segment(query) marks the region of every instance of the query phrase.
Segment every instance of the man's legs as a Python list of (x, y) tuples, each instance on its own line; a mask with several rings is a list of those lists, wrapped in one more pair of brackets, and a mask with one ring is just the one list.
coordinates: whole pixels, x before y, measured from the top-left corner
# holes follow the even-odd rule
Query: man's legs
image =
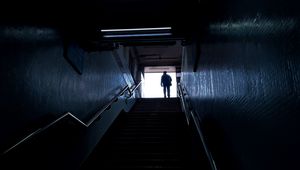
[(166, 99), (166, 87), (168, 86), (163, 86), (164, 99), (165, 97)]
[(168, 98), (170, 98), (170, 86), (167, 86), (167, 90)]

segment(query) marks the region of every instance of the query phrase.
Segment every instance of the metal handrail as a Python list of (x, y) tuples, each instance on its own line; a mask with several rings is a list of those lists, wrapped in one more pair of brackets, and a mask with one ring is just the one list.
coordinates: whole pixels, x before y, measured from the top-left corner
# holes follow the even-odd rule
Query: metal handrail
[(180, 98), (182, 104), (182, 108), (185, 114), (186, 119), (188, 126), (190, 123), (190, 116), (188, 114), (186, 103), (184, 96), (185, 95), (187, 94), (185, 93), (184, 93), (181, 85), (180, 84), (179, 82), (177, 86), (179, 87), (176, 89), (180, 89), (178, 90), (178, 94)]
[(140, 81), (137, 85), (133, 85), (134, 88), (131, 90), (132, 86), (130, 89), (129, 87), (130, 98), (132, 96), (134, 91), (140, 86), (142, 81)]
[(79, 123), (85, 127), (89, 127), (101, 114), (115, 102), (117, 98), (121, 96), (128, 90), (130, 91), (130, 90), (127, 84), (113, 99), (111, 99), (109, 103), (104, 106), (101, 110), (97, 111), (93, 117), (88, 121), (86, 123), (82, 121), (74, 115), (72, 113), (68, 112), (64, 114), (55, 120), (45, 126), (41, 128), (39, 128), (25, 137), (15, 144), (9, 148), (5, 150), (2, 154), (3, 155), (7, 153), (15, 148), (26, 141), (30, 139), (34, 136), (42, 132), (55, 124), (64, 118), (68, 116), (72, 117), (74, 119)]
[(117, 95), (106, 105), (100, 110), (97, 112), (95, 114), (85, 125), (87, 127), (91, 125), (106, 109), (111, 106), (111, 104), (115, 102), (117, 98), (123, 95), (125, 91), (129, 90), (129, 88), (127, 84), (122, 90), (122, 91), (117, 94), (119, 95)]
[[(203, 134), (200, 125), (200, 121), (197, 115), (190, 105), (190, 102), (188, 102), (186, 97), (187, 93), (183, 93), (184, 89), (181, 84), (178, 84), (179, 94), (179, 98), (180, 96), (183, 107), (184, 112), (185, 112), (188, 123), (189, 123), (190, 120), (188, 119), (191, 117), (196, 127), (198, 133), (202, 142), (203, 146), (204, 149), (207, 157), (210, 163), (212, 170), (217, 170), (217, 168), (214, 160), (211, 154), (211, 153), (208, 148)], [(185, 106), (188, 104), (189, 104), (189, 106)], [(191, 116), (188, 115), (186, 114), (190, 114), (190, 115)]]

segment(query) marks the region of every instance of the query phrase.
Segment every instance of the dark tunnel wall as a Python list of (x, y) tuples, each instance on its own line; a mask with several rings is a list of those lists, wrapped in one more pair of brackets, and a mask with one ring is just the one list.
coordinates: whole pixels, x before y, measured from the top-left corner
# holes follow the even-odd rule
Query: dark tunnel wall
[[(83, 52), (83, 69), (81, 75), (77, 73), (64, 57), (65, 50), (64, 45), (64, 37), (55, 29), (44, 27), (22, 26), (6, 26), (0, 28), (0, 77), (1, 81), (0, 88), (0, 111), (1, 115), (0, 120), (0, 129), (1, 139), (0, 141), (1, 151), (7, 148), (36, 128), (41, 126), (47, 120), (53, 120), (66, 112), (70, 112), (79, 118), (85, 120), (110, 100), (113, 98), (114, 94), (120, 91), (126, 84), (123, 76), (115, 60), (111, 51), (101, 52)], [(76, 51), (81, 50), (76, 48), (72, 55), (79, 55)]]
[(237, 19), (230, 19), (209, 23), (206, 34), (195, 43), (184, 47), (182, 75), (182, 83), (186, 89), (194, 109), (199, 117), (210, 150), (218, 168), (234, 170), (300, 169), (299, 163), (300, 141), (299, 132), (300, 126), (299, 122), (300, 118), (299, 112), (300, 98), (300, 54), (299, 21), (298, 17), (282, 17), (254, 16)]

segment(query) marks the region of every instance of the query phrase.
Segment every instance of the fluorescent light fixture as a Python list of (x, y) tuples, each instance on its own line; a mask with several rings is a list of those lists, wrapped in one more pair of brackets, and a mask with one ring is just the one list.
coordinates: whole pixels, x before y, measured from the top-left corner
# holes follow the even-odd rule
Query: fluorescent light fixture
[(122, 38), (139, 37), (151, 37), (164, 36), (168, 36), (172, 35), (171, 30), (173, 28), (169, 27), (155, 27), (153, 28), (137, 28), (119, 29), (102, 29), (101, 31), (104, 38)]
[(173, 28), (169, 27), (156, 27), (154, 28), (137, 28), (121, 29), (104, 29), (100, 31), (103, 32), (116, 32), (131, 31), (146, 31), (161, 30), (170, 30)]
[(173, 34), (170, 33), (156, 33), (152, 34), (130, 34), (114, 35), (103, 35), (104, 38), (119, 38), (134, 37), (142, 37), (157, 36), (168, 36)]

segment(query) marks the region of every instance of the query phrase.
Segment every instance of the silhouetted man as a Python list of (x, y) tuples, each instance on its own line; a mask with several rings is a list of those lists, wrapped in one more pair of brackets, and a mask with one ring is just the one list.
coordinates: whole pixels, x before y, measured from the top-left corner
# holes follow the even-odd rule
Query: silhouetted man
[(170, 86), (172, 85), (171, 83), (172, 79), (170, 75), (168, 75), (166, 71), (164, 71), (162, 76), (161, 79), (161, 86), (163, 87), (164, 97), (165, 99), (166, 97), (166, 89), (167, 91), (167, 95), (169, 99), (170, 97)]

